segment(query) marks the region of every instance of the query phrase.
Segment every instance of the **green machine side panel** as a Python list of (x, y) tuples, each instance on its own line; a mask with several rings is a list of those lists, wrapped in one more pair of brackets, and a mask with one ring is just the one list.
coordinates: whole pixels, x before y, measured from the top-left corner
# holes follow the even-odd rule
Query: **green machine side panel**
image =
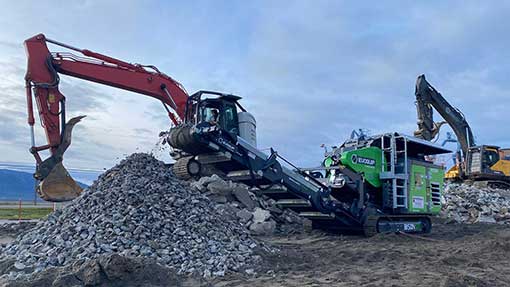
[(365, 148), (359, 149), (342, 153), (340, 159), (342, 165), (346, 166), (352, 170), (356, 172), (363, 173), (366, 181), (371, 185), (377, 188), (381, 187), (382, 183), (380, 179), (380, 174), (382, 167), (382, 150), (377, 147), (367, 147)]
[(444, 186), (444, 172), (443, 168), (429, 163), (413, 161), (409, 161), (410, 166), (409, 173), (409, 188), (408, 211), (411, 213), (425, 213), (438, 214), (441, 209), (441, 196)]
[(441, 167), (429, 167), (429, 176), (430, 180), (429, 182), (430, 186), (429, 189), (430, 197), (429, 201), (430, 205), (430, 212), (434, 214), (438, 214), (441, 210), (441, 194), (443, 193), (444, 185), (444, 169)]
[(412, 213), (428, 213), (428, 199), (427, 192), (428, 188), (427, 171), (427, 167), (420, 165), (411, 162), (409, 188), (408, 207), (408, 211)]

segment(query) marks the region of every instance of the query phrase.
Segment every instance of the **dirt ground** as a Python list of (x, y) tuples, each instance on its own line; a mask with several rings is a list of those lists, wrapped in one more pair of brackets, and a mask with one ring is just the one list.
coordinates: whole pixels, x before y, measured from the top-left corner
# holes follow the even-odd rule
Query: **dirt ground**
[(440, 223), (435, 225), (432, 234), (425, 236), (410, 236), (398, 234), (380, 235), (370, 238), (364, 238), (360, 236), (348, 236), (334, 235), (316, 232), (284, 238), (264, 238), (269, 242), (281, 249), (280, 255), (268, 258), (267, 273), (247, 278), (238, 278), (232, 277), (214, 282), (213, 286), (453, 286), (510, 286), (510, 227), (494, 225), (465, 225)]
[[(260, 238), (281, 250), (280, 252), (266, 256), (265, 265), (257, 268), (257, 275), (230, 275), (210, 281), (199, 278), (183, 278), (180, 284), (173, 283), (165, 286), (220, 286), (224, 287), (235, 286), (510, 286), (510, 227), (498, 225), (466, 225), (437, 223), (429, 236), (413, 236), (397, 234), (380, 235), (370, 238), (354, 235), (346, 235), (330, 234), (319, 231), (312, 231), (306, 234)], [(0, 229), (0, 239), (14, 236), (11, 232)], [(130, 283), (124, 286), (136, 286)], [(19, 286), (32, 286), (23, 284)], [(158, 284), (151, 286), (162, 286)]]

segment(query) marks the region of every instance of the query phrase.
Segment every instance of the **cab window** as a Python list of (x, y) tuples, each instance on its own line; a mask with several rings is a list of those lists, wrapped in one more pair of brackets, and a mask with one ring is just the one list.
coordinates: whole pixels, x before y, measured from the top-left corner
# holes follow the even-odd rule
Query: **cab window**
[(204, 106), (206, 107), (203, 107), (201, 115), (201, 122), (206, 122), (210, 123), (215, 122), (217, 123), (219, 120), (219, 114), (218, 109), (208, 106)]
[(494, 165), (495, 164), (499, 161), (500, 158), (498, 152), (490, 150), (486, 150), (485, 153), (484, 158), (485, 156), (485, 162), (490, 166)]
[(502, 155), (501, 157), (505, 160), (510, 160), (510, 150), (504, 150), (503, 152), (502, 150)]
[(227, 105), (225, 106), (224, 115), (224, 128), (230, 133), (234, 134), (238, 134), (238, 122), (237, 117), (236, 110), (235, 106), (231, 105)]

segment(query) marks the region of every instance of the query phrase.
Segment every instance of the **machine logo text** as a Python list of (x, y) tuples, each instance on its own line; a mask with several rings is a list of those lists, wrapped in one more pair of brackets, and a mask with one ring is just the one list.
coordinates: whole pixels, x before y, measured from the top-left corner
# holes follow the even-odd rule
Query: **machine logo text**
[(362, 157), (354, 154), (355, 155), (352, 155), (351, 159), (353, 163), (361, 164), (371, 166), (375, 166), (376, 162), (374, 159)]

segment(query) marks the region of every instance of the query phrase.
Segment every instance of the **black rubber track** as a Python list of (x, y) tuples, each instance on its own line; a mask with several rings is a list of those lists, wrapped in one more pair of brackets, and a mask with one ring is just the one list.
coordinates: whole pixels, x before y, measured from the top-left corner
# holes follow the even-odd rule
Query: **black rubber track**
[(183, 157), (177, 160), (174, 164), (172, 170), (176, 177), (183, 180), (187, 180), (192, 178), (192, 177), (188, 172), (188, 163), (191, 159), (192, 161), (192, 156), (188, 156), (190, 157)]

